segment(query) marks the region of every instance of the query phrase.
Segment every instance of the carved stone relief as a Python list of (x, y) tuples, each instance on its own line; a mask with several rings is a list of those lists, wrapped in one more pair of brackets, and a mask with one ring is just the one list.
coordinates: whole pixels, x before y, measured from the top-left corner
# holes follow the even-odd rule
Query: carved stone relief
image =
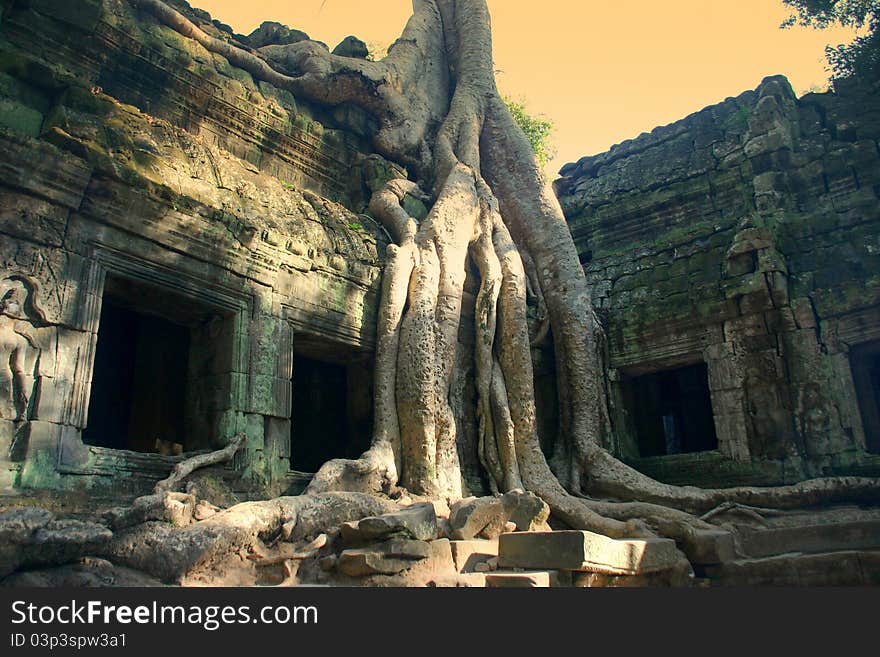
[(14, 425), (12, 432), (4, 431), (3, 435), (12, 437), (8, 445), (2, 445), (5, 456), (13, 460), (23, 459), (26, 449), (27, 425), (33, 414), (33, 399), (38, 385), (41, 350), (38, 331), (49, 324), (46, 314), (41, 305), (41, 289), (37, 280), (24, 274), (5, 271), (0, 279), (0, 420)]

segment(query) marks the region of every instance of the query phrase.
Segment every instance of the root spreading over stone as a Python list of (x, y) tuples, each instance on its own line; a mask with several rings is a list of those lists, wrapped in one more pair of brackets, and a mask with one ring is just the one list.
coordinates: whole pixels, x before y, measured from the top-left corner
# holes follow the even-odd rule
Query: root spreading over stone
[[(697, 517), (727, 503), (782, 508), (855, 500), (876, 500), (880, 491), (875, 479), (848, 477), (813, 480), (778, 488), (699, 489), (661, 484), (626, 466), (603, 448), (610, 430), (603, 378), (603, 333), (590, 302), (589, 290), (563, 213), (525, 139), (498, 93), (494, 77), (490, 20), (485, 0), (414, 0), (414, 14), (384, 60), (374, 62), (334, 55), (310, 41), (249, 52), (208, 35), (161, 0), (131, 0), (167, 25), (264, 81), (326, 105), (355, 104), (374, 116), (380, 126), (372, 141), (377, 152), (408, 169), (411, 180), (395, 179), (375, 190), (369, 207), (395, 242), (388, 247), (378, 321), (375, 382), (375, 422), (372, 446), (359, 460), (331, 461), (322, 467), (305, 493), (325, 511), (334, 506), (322, 497), (332, 491), (393, 494), (401, 486), (416, 495), (455, 501), (463, 496), (456, 432), (455, 364), (463, 347), (458, 340), (466, 272), (472, 265), (479, 273), (473, 357), (479, 432), (479, 456), (495, 493), (524, 488), (546, 501), (554, 517), (567, 525), (616, 537), (663, 535), (675, 539), (689, 555), (706, 548), (718, 529)], [(297, 514), (301, 523), (310, 503), (285, 498), (237, 506), (197, 525), (226, 537), (229, 548), (242, 546), (245, 539), (271, 534)], [(530, 345), (552, 337), (557, 366), (561, 426), (552, 471), (538, 441)], [(530, 332), (525, 308), (528, 294), (538, 299), (543, 322)], [(405, 208), (407, 195), (426, 202), (430, 208), (425, 218), (413, 217)], [(344, 498), (352, 516), (367, 511), (365, 498)], [(320, 521), (327, 524), (345, 514), (327, 512)]]

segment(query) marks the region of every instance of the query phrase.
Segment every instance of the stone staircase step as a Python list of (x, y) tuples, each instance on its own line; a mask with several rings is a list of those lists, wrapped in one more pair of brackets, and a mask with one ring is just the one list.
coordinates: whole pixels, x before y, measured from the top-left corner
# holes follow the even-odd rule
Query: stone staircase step
[(811, 524), (799, 526), (758, 529), (741, 527), (738, 532), (740, 552), (749, 557), (757, 558), (793, 552), (814, 553), (832, 552), (842, 550), (859, 550), (880, 549), (880, 520), (856, 520), (858, 521)]
[(790, 553), (761, 558), (741, 559), (705, 568), (704, 576), (711, 581), (711, 586), (833, 586), (880, 585), (880, 550), (848, 550), (819, 553)]
[(670, 569), (681, 563), (681, 557), (673, 540), (660, 538), (640, 539), (614, 539), (587, 531), (551, 531), (547, 532), (519, 532), (502, 534), (499, 539), (499, 566), (503, 568), (544, 569), (593, 572), (620, 575), (631, 575), (655, 572)]

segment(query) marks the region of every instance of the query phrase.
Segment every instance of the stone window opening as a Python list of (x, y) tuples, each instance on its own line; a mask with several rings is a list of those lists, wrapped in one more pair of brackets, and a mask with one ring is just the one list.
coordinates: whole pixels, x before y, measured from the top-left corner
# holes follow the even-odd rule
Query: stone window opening
[(711, 451), (718, 448), (709, 388), (706, 363), (700, 363), (631, 377), (624, 381), (624, 397), (641, 458), (648, 457)]
[(358, 352), (341, 345), (297, 333), (294, 339), (292, 387), (292, 404), (290, 442), (291, 448), (290, 467), (293, 471), (315, 473), (326, 461), (336, 458), (356, 459), (369, 448), (372, 430), (372, 367), (369, 358)]
[(226, 404), (221, 400), (225, 377), (222, 354), (231, 349), (230, 340), (223, 340), (224, 328), (230, 318), (212, 306), (166, 288), (111, 274), (107, 275), (104, 288), (91, 386), (87, 426), (82, 432), (83, 443), (92, 446), (169, 456), (211, 448), (218, 414)]
[(853, 347), (850, 351), (850, 363), (860, 412), (865, 435), (866, 450), (870, 453), (880, 454), (880, 340)]

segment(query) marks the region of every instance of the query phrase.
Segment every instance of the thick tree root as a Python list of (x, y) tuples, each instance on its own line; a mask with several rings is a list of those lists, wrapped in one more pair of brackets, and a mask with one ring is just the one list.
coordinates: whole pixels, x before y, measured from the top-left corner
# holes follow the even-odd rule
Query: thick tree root
[(222, 449), (189, 458), (175, 465), (170, 476), (155, 485), (154, 494), (160, 494), (175, 490), (185, 478), (198, 469), (230, 461), (234, 456), (244, 445), (247, 438), (244, 433), (239, 433)]
[(308, 540), (318, 536), (328, 528), (366, 517), (390, 512), (399, 508), (392, 501), (373, 496), (355, 493), (326, 493), (277, 498), (272, 500), (239, 504), (217, 514), (209, 519), (179, 529), (164, 523), (148, 522), (114, 533), (113, 537), (98, 553), (115, 563), (147, 573), (167, 583), (179, 583), (188, 577), (211, 571), (219, 577), (227, 570), (252, 571), (255, 562), (247, 556), (266, 553), (265, 542), (270, 542), (286, 528), (289, 541)]
[(196, 455), (177, 464), (167, 478), (156, 483), (153, 494), (139, 497), (128, 507), (115, 509), (107, 513), (105, 520), (115, 529), (127, 528), (147, 521), (164, 521), (180, 526), (189, 524), (197, 501), (194, 495), (179, 492), (176, 490), (189, 475), (199, 469), (229, 461), (246, 443), (246, 435), (240, 432), (224, 448), (212, 452)]
[(397, 480), (394, 451), (388, 441), (374, 441), (373, 446), (358, 459), (334, 459), (325, 463), (313, 477), (305, 491), (306, 496), (335, 491), (361, 493), (377, 495), (393, 495), (397, 488)]
[[(306, 492), (310, 495), (332, 490), (390, 493), (399, 482), (416, 494), (454, 499), (461, 495), (453, 390), (453, 367), (462, 353), (458, 338), (465, 274), (470, 260), (480, 272), (474, 349), (480, 458), (496, 492), (523, 486), (546, 500), (556, 518), (572, 526), (616, 537), (671, 536), (693, 559), (711, 558), (719, 529), (696, 517), (726, 503), (785, 508), (849, 501), (877, 501), (880, 491), (876, 480), (850, 477), (816, 480), (784, 487), (707, 490), (663, 484), (638, 473), (610, 455), (611, 438), (605, 387), (603, 332), (591, 305), (588, 287), (565, 218), (525, 138), (512, 119), (495, 86), (489, 15), (485, 0), (418, 0), (403, 37), (383, 62), (362, 62), (332, 55), (307, 43), (255, 55), (210, 37), (159, 0), (132, 0), (171, 27), (261, 79), (328, 105), (352, 103), (373, 114), (381, 126), (373, 141), (376, 150), (411, 170), (435, 200), (426, 218), (419, 223), (404, 210), (405, 194), (422, 195), (412, 181), (396, 180), (375, 191), (369, 208), (397, 243), (388, 248), (377, 332), (375, 423), (372, 448), (356, 461), (329, 461), (316, 475)], [(553, 339), (560, 400), (560, 435), (553, 473), (539, 447), (530, 345), (551, 335)], [(277, 529), (292, 501), (231, 508), (211, 527), (255, 537)], [(530, 335), (526, 303), (531, 293), (550, 322)], [(287, 75), (269, 65), (262, 57), (283, 62)]]
[(674, 486), (658, 482), (627, 466), (601, 448), (592, 451), (588, 469), (591, 477), (587, 487), (591, 494), (626, 500), (637, 499), (644, 502), (673, 507), (694, 514), (702, 514), (724, 503), (734, 503), (783, 509), (851, 502), (875, 503), (880, 501), (880, 483), (876, 478), (854, 477), (832, 477), (807, 480), (792, 485), (769, 487), (737, 487), (722, 489), (706, 489), (689, 486)]

